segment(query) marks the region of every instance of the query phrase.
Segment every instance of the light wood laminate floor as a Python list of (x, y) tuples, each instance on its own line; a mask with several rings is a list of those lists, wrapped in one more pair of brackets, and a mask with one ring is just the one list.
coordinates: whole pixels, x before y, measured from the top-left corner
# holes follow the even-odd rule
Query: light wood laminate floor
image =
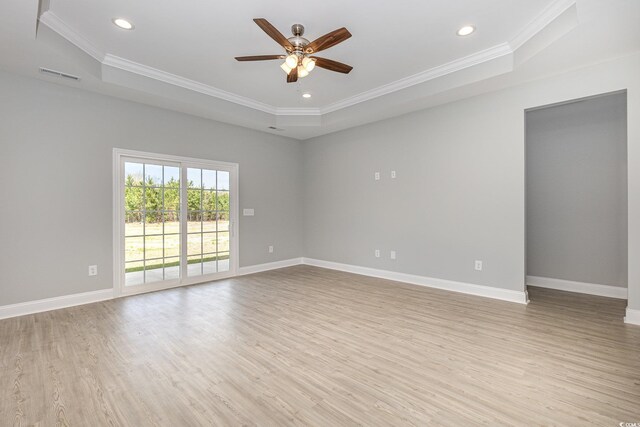
[(622, 324), (626, 301), (532, 288), (528, 306), (430, 289), (306, 266), (299, 266), (206, 284), (170, 290), (0, 321), (0, 425), (87, 426), (307, 425), (330, 426), (363, 425), (588, 425), (617, 426), (621, 422), (640, 422), (640, 327)]

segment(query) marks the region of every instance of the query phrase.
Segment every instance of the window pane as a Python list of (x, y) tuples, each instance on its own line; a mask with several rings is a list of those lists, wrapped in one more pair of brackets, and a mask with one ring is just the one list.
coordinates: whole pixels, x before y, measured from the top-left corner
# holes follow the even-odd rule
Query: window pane
[(171, 257), (180, 255), (180, 235), (164, 235), (164, 257)]
[(230, 189), (229, 184), (229, 172), (225, 171), (217, 171), (217, 189), (220, 190), (228, 190)]
[(149, 164), (144, 164), (145, 176), (145, 186), (162, 186), (163, 184), (162, 173), (163, 175), (163, 166), (159, 165)]
[(163, 266), (163, 262), (161, 258), (160, 260), (156, 260), (150, 261), (145, 263), (145, 283), (155, 282), (163, 280), (163, 273), (164, 275)]
[(144, 283), (144, 277), (143, 266), (141, 262), (139, 263), (125, 263), (125, 285), (136, 285)]
[(187, 224), (187, 228), (189, 233), (197, 233), (201, 232), (201, 229), (202, 213), (198, 211), (196, 212), (189, 212), (188, 217)]
[(188, 276), (194, 276), (201, 275), (202, 273), (202, 259), (200, 255), (196, 256), (192, 256), (188, 257), (188, 264), (187, 266)]
[(188, 255), (194, 255), (202, 253), (202, 235), (198, 233), (199, 234), (189, 234), (187, 238), (188, 244), (187, 249)]
[(217, 272), (217, 265), (216, 258), (214, 257), (204, 257), (202, 266), (203, 268), (203, 274), (212, 274)]
[(224, 211), (228, 212), (229, 210), (229, 192), (225, 192), (219, 191), (217, 193), (217, 208), (216, 210), (220, 211)]
[(187, 170), (187, 174), (188, 188), (201, 188), (201, 169), (197, 169), (189, 168)]
[(165, 280), (174, 280), (179, 278), (180, 269), (179, 262), (179, 258), (165, 258), (164, 263), (164, 276)]
[(141, 260), (144, 258), (143, 248), (144, 242), (144, 237), (125, 237), (125, 262)]
[(163, 210), (180, 211), (180, 194), (178, 188), (164, 188), (164, 201)]
[(201, 210), (201, 197), (202, 191), (200, 190), (188, 190), (188, 210)]
[(220, 253), (218, 257), (217, 268), (218, 272), (222, 272), (229, 271), (229, 253)]
[(149, 235), (158, 235), (163, 233), (163, 225), (162, 221), (163, 217), (162, 212), (153, 211), (145, 212), (145, 225), (144, 234), (148, 236)]
[(172, 188), (179, 188), (180, 174), (180, 170), (178, 167), (168, 166), (164, 166), (164, 186)]
[(139, 211), (143, 210), (143, 187), (125, 187), (125, 211)]
[(216, 188), (216, 171), (212, 170), (208, 170), (204, 169), (203, 171), (202, 169), (202, 175), (203, 187), (204, 189), (208, 189), (215, 190)]
[(150, 211), (157, 211), (162, 209), (162, 189), (158, 188), (150, 187), (144, 187), (145, 205), (145, 210)]
[(145, 236), (145, 245), (144, 252), (146, 261), (147, 260), (155, 258), (163, 258), (163, 236)]
[(165, 222), (164, 225), (164, 233), (169, 234), (180, 233), (180, 227), (179, 216), (177, 212), (170, 211), (164, 213), (164, 218)]
[(141, 163), (137, 163), (125, 162), (125, 186), (141, 186), (143, 179), (143, 166)]
[(143, 216), (141, 212), (125, 212), (125, 236), (138, 236), (143, 235), (142, 216)]
[(215, 232), (217, 227), (216, 228), (216, 223), (215, 219), (216, 213), (212, 212), (204, 212), (203, 215), (204, 216), (202, 226), (202, 231), (205, 232)]
[(228, 252), (229, 250), (229, 232), (221, 232), (217, 233), (218, 237), (217, 241), (218, 245), (217, 250), (219, 252)]
[(216, 247), (217, 238), (216, 233), (206, 233), (202, 235), (203, 247), (203, 252), (201, 253), (213, 253), (217, 252), (217, 245)]
[(216, 192), (214, 191), (203, 191), (202, 196), (202, 210), (205, 210), (212, 211), (216, 210)]
[(218, 212), (217, 215), (218, 220), (217, 227), (217, 231), (229, 231), (229, 213), (227, 212)]

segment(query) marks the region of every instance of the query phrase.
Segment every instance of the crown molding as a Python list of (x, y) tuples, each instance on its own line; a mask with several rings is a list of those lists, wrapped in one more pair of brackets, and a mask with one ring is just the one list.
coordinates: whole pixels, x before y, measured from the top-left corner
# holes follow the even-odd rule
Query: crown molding
[(318, 108), (276, 108), (276, 115), (283, 116), (321, 116), (323, 113), (322, 109)]
[(105, 57), (105, 53), (95, 46), (90, 41), (67, 24), (54, 13), (49, 10), (40, 15), (39, 21), (89, 55), (99, 62), (103, 61)]
[(508, 43), (503, 43), (490, 48), (436, 67), (401, 79), (396, 81), (339, 101), (321, 109), (322, 114), (330, 113), (382, 96), (453, 73), (513, 53)]
[(276, 115), (278, 111), (276, 107), (245, 97), (229, 92), (183, 77), (176, 75), (110, 54), (106, 54), (101, 64), (139, 75), (196, 92), (224, 100), (250, 108), (271, 114)]
[(550, 4), (519, 33), (511, 40), (461, 58), (341, 100), (320, 108), (296, 108), (278, 107), (236, 94), (199, 82), (104, 52), (97, 48), (86, 38), (69, 26), (51, 11), (44, 12), (40, 18), (41, 22), (98, 61), (104, 66), (108, 66), (169, 84), (276, 116), (320, 116), (334, 112), (423, 83), (484, 63), (509, 55), (513, 55), (520, 47), (545, 28), (568, 9), (576, 4), (576, 0), (556, 0)]
[(537, 34), (539, 33), (561, 15), (568, 9), (576, 4), (576, 0), (556, 0), (550, 4), (537, 16), (518, 33), (509, 43), (514, 52)]

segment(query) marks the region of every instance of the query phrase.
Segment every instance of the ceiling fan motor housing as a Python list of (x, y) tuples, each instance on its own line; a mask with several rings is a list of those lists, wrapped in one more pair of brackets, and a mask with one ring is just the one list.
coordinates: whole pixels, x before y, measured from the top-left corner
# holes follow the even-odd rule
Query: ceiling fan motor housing
[(294, 48), (293, 52), (299, 56), (303, 54), (304, 48), (311, 42), (302, 36), (304, 33), (304, 26), (301, 24), (295, 24), (290, 28), (294, 36), (287, 39), (292, 44)]

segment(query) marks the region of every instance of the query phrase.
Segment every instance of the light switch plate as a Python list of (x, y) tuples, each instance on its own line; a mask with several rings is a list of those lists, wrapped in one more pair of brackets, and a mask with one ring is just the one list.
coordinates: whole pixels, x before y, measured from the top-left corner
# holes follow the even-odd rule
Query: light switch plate
[(253, 208), (246, 208), (244, 209), (243, 210), (243, 216), (254, 216), (254, 212), (255, 213)]

